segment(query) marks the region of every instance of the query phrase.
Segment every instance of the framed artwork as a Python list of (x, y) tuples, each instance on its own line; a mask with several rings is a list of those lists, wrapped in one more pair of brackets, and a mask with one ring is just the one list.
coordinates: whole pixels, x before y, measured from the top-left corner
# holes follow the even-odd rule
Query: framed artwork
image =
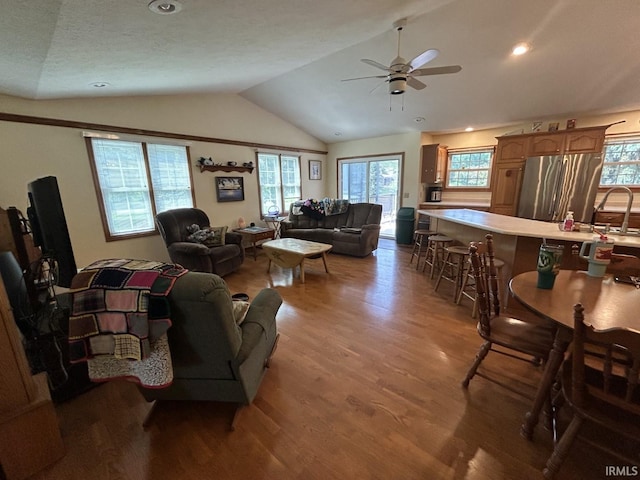
[(322, 178), (322, 172), (321, 168), (322, 166), (322, 162), (318, 160), (309, 160), (309, 179), (312, 180), (321, 180)]
[(220, 202), (244, 201), (244, 192), (243, 177), (215, 177), (216, 193), (218, 203)]

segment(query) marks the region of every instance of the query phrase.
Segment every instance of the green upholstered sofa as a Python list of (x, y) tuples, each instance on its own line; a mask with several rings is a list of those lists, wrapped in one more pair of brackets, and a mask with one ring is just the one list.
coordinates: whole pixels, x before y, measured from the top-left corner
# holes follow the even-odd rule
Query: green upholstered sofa
[(159, 389), (138, 388), (147, 401), (162, 400), (185, 400), (230, 402), (237, 403), (239, 407), (250, 404), (255, 397), (277, 343), (278, 336), (276, 315), (282, 302), (280, 295), (273, 289), (263, 289), (252, 301), (243, 322), (238, 326), (235, 319), (230, 292), (223, 279), (213, 273), (189, 272), (177, 279), (169, 297), (172, 325), (167, 332), (173, 366), (174, 378), (171, 387)]
[[(351, 203), (348, 207), (346, 212), (334, 215), (328, 215), (318, 220), (302, 214), (297, 215), (290, 213), (288, 219), (281, 223), (281, 237), (286, 238), (295, 238), (329, 244), (333, 245), (332, 253), (344, 254), (361, 257), (365, 257), (377, 248), (381, 226), (382, 206), (378, 204), (368, 203)], [(289, 211), (294, 212), (294, 204), (292, 204)]]

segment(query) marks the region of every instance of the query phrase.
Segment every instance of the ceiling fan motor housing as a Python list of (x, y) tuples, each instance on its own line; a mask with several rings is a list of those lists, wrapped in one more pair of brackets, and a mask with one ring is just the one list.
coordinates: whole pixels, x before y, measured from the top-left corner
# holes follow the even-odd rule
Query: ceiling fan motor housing
[(389, 74), (389, 81), (388, 79), (389, 87), (389, 93), (393, 95), (403, 94), (406, 89), (406, 84), (407, 78), (406, 74), (399, 73)]

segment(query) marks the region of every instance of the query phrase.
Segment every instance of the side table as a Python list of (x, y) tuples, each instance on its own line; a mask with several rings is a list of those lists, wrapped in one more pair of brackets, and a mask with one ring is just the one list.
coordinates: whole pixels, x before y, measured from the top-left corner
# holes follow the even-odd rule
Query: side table
[(257, 227), (247, 227), (240, 229), (233, 229), (234, 232), (239, 233), (243, 236), (243, 241), (245, 238), (252, 244), (253, 251), (254, 261), (257, 260), (257, 242), (269, 239), (269, 240), (274, 239), (275, 234), (275, 230), (271, 228)]
[(281, 222), (289, 218), (285, 216), (263, 216), (263, 220), (267, 225), (267, 227), (271, 228), (275, 231), (274, 240), (280, 238)]

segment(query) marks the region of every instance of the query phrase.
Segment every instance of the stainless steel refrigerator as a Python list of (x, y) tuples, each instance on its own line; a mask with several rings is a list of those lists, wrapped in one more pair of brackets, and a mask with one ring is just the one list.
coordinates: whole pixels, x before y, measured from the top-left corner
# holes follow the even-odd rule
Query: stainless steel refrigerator
[(595, 198), (597, 193), (602, 167), (602, 155), (593, 153), (530, 157), (526, 161), (522, 187), (519, 200), (517, 217), (548, 221), (562, 221), (568, 211), (573, 211), (575, 222), (581, 222), (590, 223), (593, 215)]

